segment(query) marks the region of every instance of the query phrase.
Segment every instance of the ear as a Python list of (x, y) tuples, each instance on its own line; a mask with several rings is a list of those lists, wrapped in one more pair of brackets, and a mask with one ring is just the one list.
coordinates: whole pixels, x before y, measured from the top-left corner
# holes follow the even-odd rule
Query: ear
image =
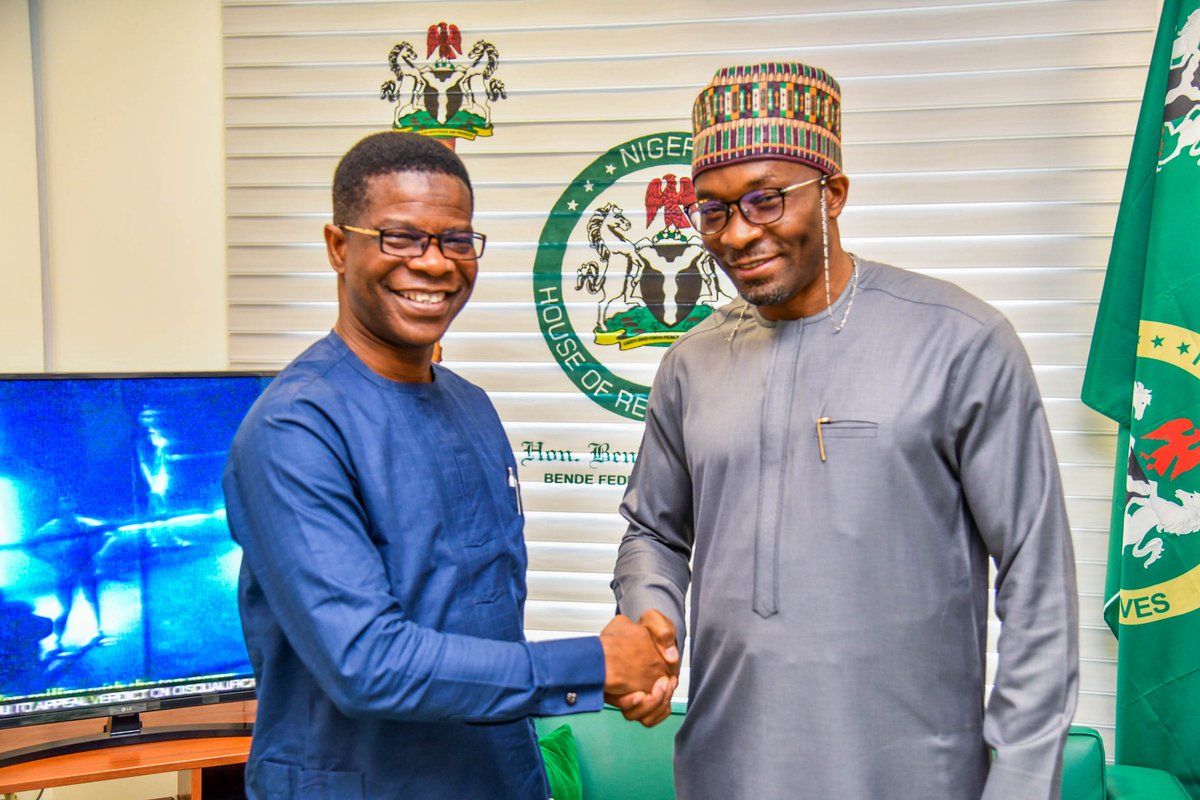
[(848, 196), (849, 180), (845, 174), (840, 173), (826, 179), (825, 191), (828, 217), (832, 219), (837, 218), (843, 210)]
[(339, 275), (344, 274), (347, 243), (345, 232), (335, 224), (325, 224), (324, 229), (324, 236), (326, 244), (328, 258), (331, 266)]

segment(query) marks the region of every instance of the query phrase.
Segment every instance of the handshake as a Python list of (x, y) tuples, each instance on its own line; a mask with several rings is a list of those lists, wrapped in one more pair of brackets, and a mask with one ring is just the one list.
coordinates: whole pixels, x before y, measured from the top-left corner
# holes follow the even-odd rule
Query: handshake
[(637, 624), (623, 615), (616, 615), (600, 633), (605, 662), (605, 701), (621, 710), (626, 719), (651, 727), (665, 720), (670, 714), (670, 700), (677, 686), (680, 662), (673, 623), (655, 609), (644, 613)]

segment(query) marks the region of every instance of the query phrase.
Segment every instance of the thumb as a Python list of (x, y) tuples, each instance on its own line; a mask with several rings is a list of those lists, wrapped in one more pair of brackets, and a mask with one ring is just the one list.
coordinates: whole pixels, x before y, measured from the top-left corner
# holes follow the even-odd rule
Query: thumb
[(663, 655), (664, 660), (671, 665), (677, 665), (679, 661), (679, 654), (676, 642), (676, 633), (674, 624), (656, 609), (650, 609), (642, 615), (639, 622), (648, 629)]

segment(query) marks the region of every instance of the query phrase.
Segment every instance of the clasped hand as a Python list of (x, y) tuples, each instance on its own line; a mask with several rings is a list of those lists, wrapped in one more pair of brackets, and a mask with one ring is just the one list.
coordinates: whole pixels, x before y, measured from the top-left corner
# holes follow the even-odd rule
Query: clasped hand
[(637, 624), (623, 615), (618, 615), (601, 631), (600, 638), (604, 650), (606, 673), (604, 691), (605, 701), (621, 710), (626, 719), (651, 727), (665, 720), (670, 715), (670, 700), (677, 686), (680, 662), (673, 623), (658, 611), (653, 609), (644, 613)]

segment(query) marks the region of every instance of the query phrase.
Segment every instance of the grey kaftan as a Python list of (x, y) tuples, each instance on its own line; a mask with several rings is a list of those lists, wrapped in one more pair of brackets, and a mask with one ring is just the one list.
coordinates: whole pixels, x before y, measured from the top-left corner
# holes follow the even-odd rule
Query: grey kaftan
[[(642, 447), (621, 509), (629, 524), (617, 561), (614, 588), (621, 611), (636, 619), (648, 608), (660, 608), (683, 632), (684, 598), (690, 579), (692, 648), (688, 712), (676, 742), (675, 781), (682, 800), (746, 798), (869, 800), (1048, 800), (1059, 797), (1062, 746), (1075, 708), (1077, 689), (1077, 603), (1073, 557), (1056, 460), (1040, 397), (1023, 347), (1003, 315), (952, 285), (880, 264), (864, 262), (849, 322), (836, 336), (825, 313), (797, 321), (768, 322), (738, 299), (676, 342), (663, 360), (651, 393)], [(996, 562), (995, 608), (1003, 624), (993, 691), (984, 710), (989, 555)], [(850, 292), (834, 303), (838, 319)]]

